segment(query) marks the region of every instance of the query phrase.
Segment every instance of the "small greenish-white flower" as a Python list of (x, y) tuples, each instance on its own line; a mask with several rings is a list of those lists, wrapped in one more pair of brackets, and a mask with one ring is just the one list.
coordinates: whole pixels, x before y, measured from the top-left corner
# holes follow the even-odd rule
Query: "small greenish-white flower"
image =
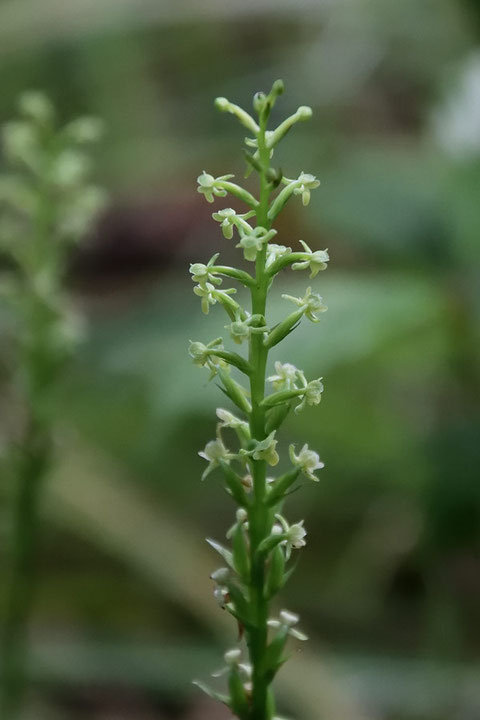
[(236, 289), (232, 288), (225, 290), (217, 290), (211, 282), (206, 282), (203, 284), (199, 284), (193, 288), (194, 293), (201, 298), (201, 306), (203, 314), (208, 314), (210, 306), (216, 304), (217, 301), (221, 301), (224, 296), (236, 293)]
[(229, 568), (225, 567), (220, 567), (210, 574), (210, 578), (215, 582), (221, 584), (225, 584), (229, 580), (230, 576), (230, 572)]
[(244, 450), (240, 450), (240, 455), (251, 455), (254, 460), (265, 460), (269, 465), (274, 466), (278, 464), (279, 460), (279, 456), (275, 448), (278, 442), (275, 438), (275, 431), (272, 431), (268, 436), (268, 437), (261, 441), (257, 441), (255, 448), (249, 451)]
[(248, 233), (242, 234), (240, 241), (236, 246), (243, 249), (245, 259), (251, 261), (255, 261), (258, 252), (260, 252), (265, 244), (276, 235), (276, 231), (272, 229), (268, 231), (260, 225)]
[(291, 253), (292, 252), (291, 248), (281, 245), (270, 243), (267, 249), (266, 268), (269, 268), (278, 258)]
[(228, 588), (221, 586), (216, 586), (213, 593), (215, 600), (223, 610), (230, 600), (229, 595)]
[(279, 524), (274, 525), (272, 530), (273, 534), (279, 534), (286, 535), (286, 538), (279, 544), (285, 546), (285, 556), (287, 560), (290, 558), (292, 549), (299, 549), (307, 544), (304, 538), (305, 538), (307, 533), (303, 525), (304, 521), (303, 521), (289, 525), (286, 519), (281, 514), (276, 514), (275, 517), (277, 519)]
[(87, 156), (75, 149), (67, 148), (56, 158), (51, 171), (52, 180), (58, 188), (65, 190), (70, 189), (82, 184), (85, 180), (91, 169), (91, 160)]
[(251, 474), (247, 473), (241, 478), (241, 482), (244, 488), (248, 491), (252, 490), (253, 486), (253, 478)]
[(197, 179), (198, 185), (197, 191), (205, 196), (207, 202), (212, 203), (214, 202), (214, 196), (219, 197), (224, 197), (227, 195), (227, 191), (221, 186), (221, 181), (226, 181), (235, 176), (228, 174), (217, 178), (203, 171), (201, 175), (199, 175)]
[(77, 119), (69, 123), (64, 130), (65, 135), (74, 142), (80, 144), (88, 144), (99, 141), (105, 133), (105, 124), (98, 118), (85, 116)]
[(251, 329), (247, 318), (242, 320), (239, 316), (238, 318), (224, 328), (229, 330), (231, 337), (236, 344), (240, 344), (249, 338)]
[(239, 526), (243, 525), (248, 529), (248, 515), (247, 511), (243, 508), (238, 508), (236, 512), (236, 520), (234, 524), (230, 527), (225, 536), (229, 539), (233, 536), (238, 527)]
[(304, 445), (298, 455), (295, 454), (295, 445), (291, 444), (289, 448), (289, 453), (290, 459), (293, 465), (300, 468), (301, 472), (308, 478), (313, 481), (318, 482), (319, 480), (314, 473), (315, 470), (324, 468), (324, 464), (317, 453), (309, 449), (307, 444)]
[(305, 387), (304, 392), (301, 403), (295, 407), (295, 412), (297, 413), (301, 411), (305, 406), (306, 403), (310, 406), (318, 405), (321, 401), (321, 397), (324, 387), (322, 382), (322, 378), (318, 378), (307, 383)]
[(192, 274), (192, 280), (198, 283), (201, 287), (205, 287), (206, 283), (208, 282), (212, 284), (219, 285), (222, 283), (222, 279), (214, 275), (212, 269), (214, 266), (215, 262), (219, 255), (219, 253), (215, 253), (206, 265), (202, 263), (196, 263), (190, 264), (189, 272)]
[(223, 234), (225, 238), (230, 239), (233, 237), (233, 229), (235, 225), (235, 219), (237, 215), (235, 211), (231, 208), (227, 208), (212, 214), (213, 219), (221, 223), (221, 227)]
[(314, 278), (318, 273), (318, 272), (326, 269), (329, 259), (328, 250), (320, 250), (313, 252), (307, 244), (302, 239), (300, 242), (304, 248), (305, 252), (305, 259), (299, 262), (293, 263), (291, 268), (294, 270), (303, 270), (309, 268), (311, 272), (310, 274), (310, 278)]
[(225, 427), (233, 429), (248, 428), (248, 423), (235, 416), (234, 414), (227, 410), (222, 408), (217, 408), (216, 413), (217, 416), (221, 422), (220, 425), (221, 428), (225, 428)]
[(275, 369), (275, 374), (267, 378), (267, 381), (272, 383), (274, 389), (278, 391), (295, 389), (296, 387), (295, 383), (298, 375), (303, 373), (296, 368), (293, 364), (287, 363), (281, 363), (280, 361), (276, 361), (274, 365)]
[(289, 635), (299, 640), (304, 641), (308, 640), (308, 637), (303, 633), (299, 631), (294, 627), (299, 621), (300, 617), (296, 614), (286, 610), (282, 610), (279, 614), (279, 619), (269, 619), (267, 622), (268, 626), (273, 628), (286, 629)]
[(211, 282), (207, 282), (203, 285), (199, 285), (195, 286), (193, 290), (195, 294), (201, 298), (201, 306), (203, 314), (208, 314), (210, 305), (214, 305), (217, 301), (217, 298), (215, 296), (215, 287)]
[[(252, 671), (252, 666), (248, 663), (242, 663), (241, 660), (242, 652), (240, 648), (234, 648), (225, 653), (224, 658), (226, 666), (212, 673), (212, 677), (217, 678), (227, 674), (233, 667), (238, 668), (244, 678), (248, 681), (251, 679)], [(243, 686), (247, 689), (247, 684)]]
[(252, 316), (245, 312), (243, 317), (239, 310), (234, 321), (224, 327), (230, 331), (230, 335), (235, 343), (240, 344), (249, 338), (251, 334), (262, 334), (268, 331), (268, 329), (264, 322), (263, 316), (257, 315)]
[(298, 549), (306, 545), (306, 541), (304, 539), (307, 533), (303, 525), (303, 520), (298, 523), (295, 523), (290, 526), (287, 533), (288, 535), (288, 543), (291, 548)]
[(310, 201), (310, 196), (311, 190), (317, 188), (320, 184), (320, 182), (314, 175), (302, 172), (299, 177), (297, 181), (300, 184), (293, 190), (294, 194), (302, 196), (302, 202), (304, 206), (308, 205)]
[(215, 356), (215, 350), (222, 351), (224, 348), (222, 338), (217, 338), (206, 345), (197, 341), (190, 341), (189, 350), (189, 354), (195, 365), (202, 367), (206, 366), (211, 370), (210, 380), (217, 374), (219, 367), (228, 371), (229, 367), (227, 363), (222, 359)]
[(42, 92), (34, 90), (25, 91), (20, 97), (19, 102), (19, 108), (22, 113), (38, 123), (43, 124), (48, 123), (54, 118), (54, 109), (52, 104), (48, 98)]
[(234, 648), (224, 653), (224, 659), (226, 663), (229, 667), (238, 666), (242, 656), (242, 652), (240, 648)]
[(282, 298), (286, 299), (294, 303), (298, 306), (304, 309), (304, 313), (307, 318), (313, 322), (319, 322), (319, 318), (314, 314), (326, 312), (327, 306), (323, 304), (322, 298), (319, 294), (312, 292), (311, 287), (308, 287), (303, 298), (297, 298), (283, 293)]
[(212, 218), (218, 222), (220, 222), (222, 231), (225, 238), (230, 239), (233, 237), (233, 228), (237, 227), (240, 232), (249, 234), (248, 233), (252, 232), (252, 228), (247, 221), (247, 220), (255, 215), (254, 210), (243, 214), (237, 214), (236, 211), (231, 208), (226, 208), (212, 214)]
[(190, 341), (189, 350), (189, 354), (195, 364), (202, 367), (206, 364), (211, 356), (211, 353), (215, 350), (223, 350), (223, 342), (222, 338), (217, 338), (206, 345), (198, 341)]
[(225, 446), (220, 436), (219, 435), (216, 439), (208, 442), (203, 451), (201, 451), (197, 454), (209, 463), (207, 469), (203, 472), (201, 480), (204, 480), (219, 464), (220, 460), (223, 460), (228, 463), (234, 456)]
[(38, 169), (40, 160), (40, 149), (37, 130), (31, 122), (23, 121), (12, 121), (4, 125), (2, 129), (2, 135), (4, 151), (9, 160), (16, 162), (19, 161), (34, 169)]

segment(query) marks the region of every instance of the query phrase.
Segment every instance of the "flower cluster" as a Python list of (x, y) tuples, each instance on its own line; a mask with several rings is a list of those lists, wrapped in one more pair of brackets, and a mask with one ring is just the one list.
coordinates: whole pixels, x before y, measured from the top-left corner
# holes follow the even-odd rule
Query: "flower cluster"
[[(271, 225), (289, 200), (299, 195), (305, 207), (319, 182), (313, 175), (303, 172), (295, 179), (287, 178), (270, 164), (277, 144), (295, 124), (308, 119), (313, 111), (304, 105), (272, 131), (266, 128), (271, 110), (283, 89), (283, 83), (277, 80), (269, 94), (257, 93), (252, 104), (257, 118), (223, 97), (216, 100), (217, 109), (234, 115), (251, 135), (246, 140), (247, 175), (256, 170), (260, 180), (259, 198), (232, 181), (233, 175), (214, 176), (204, 172), (198, 178), (198, 191), (210, 202), (231, 195), (247, 206), (246, 212), (240, 213), (230, 207), (221, 208), (212, 214), (226, 240), (235, 239), (235, 247), (241, 250), (246, 261), (254, 264), (254, 275), (241, 269), (218, 265), (218, 252), (205, 264), (198, 262), (190, 266), (195, 294), (200, 297), (204, 314), (215, 304), (222, 305), (230, 320), (225, 327), (235, 345), (249, 344), (246, 357), (225, 348), (223, 338), (218, 338), (207, 344), (191, 341), (189, 352), (195, 365), (209, 368), (212, 377), (217, 376), (222, 390), (239, 412), (219, 407), (216, 435), (198, 455), (207, 463), (202, 479), (217, 471), (223, 476), (225, 489), (237, 506), (234, 522), (226, 533), (228, 546), (209, 538), (209, 545), (221, 556), (222, 564), (212, 575), (215, 600), (237, 620), (240, 630), (239, 644), (224, 655), (225, 665), (213, 677), (228, 676), (228, 694), (221, 693), (197, 682), (206, 693), (227, 705), (239, 719), (276, 718), (270, 684), (285, 660), (285, 648), (288, 637), (303, 641), (307, 637), (297, 629), (298, 616), (286, 610), (268, 620), (271, 599), (280, 591), (289, 576), (291, 555), (305, 546), (307, 532), (302, 521), (290, 523), (283, 513), (283, 504), (301, 476), (317, 483), (316, 472), (324, 467), (319, 455), (304, 444), (299, 453), (290, 445), (286, 471), (270, 478), (266, 471), (281, 464), (279, 430), (293, 403), (297, 412), (320, 403), (324, 388), (321, 378), (307, 380), (304, 372), (290, 363), (275, 362), (273, 374), (267, 373), (269, 351), (294, 330), (303, 317), (316, 324), (327, 309), (320, 295), (308, 286), (303, 297), (281, 296), (295, 304), (295, 310), (277, 324), (271, 326), (266, 315), (268, 290), (281, 269), (290, 267), (295, 271), (308, 271), (311, 279), (326, 269), (329, 259), (328, 250), (315, 250), (301, 239), (301, 251), (275, 242), (277, 232)], [(251, 293), (251, 306), (247, 309), (233, 298), (234, 288), (221, 290), (221, 275), (234, 279)], [(265, 381), (272, 383), (272, 393), (265, 394)]]

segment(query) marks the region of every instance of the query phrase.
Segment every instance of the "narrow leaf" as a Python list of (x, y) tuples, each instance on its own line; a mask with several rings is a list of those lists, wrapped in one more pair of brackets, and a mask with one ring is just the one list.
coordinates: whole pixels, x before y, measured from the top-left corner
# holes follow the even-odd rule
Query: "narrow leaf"
[(194, 679), (193, 684), (211, 698), (220, 702), (230, 707), (230, 698), (226, 695), (217, 692), (212, 689), (206, 685), (202, 682)]
[(213, 549), (217, 551), (229, 566), (233, 569), (235, 569), (233, 560), (233, 556), (232, 552), (223, 546), (219, 543), (213, 540), (214, 539), (207, 538), (206, 541)]

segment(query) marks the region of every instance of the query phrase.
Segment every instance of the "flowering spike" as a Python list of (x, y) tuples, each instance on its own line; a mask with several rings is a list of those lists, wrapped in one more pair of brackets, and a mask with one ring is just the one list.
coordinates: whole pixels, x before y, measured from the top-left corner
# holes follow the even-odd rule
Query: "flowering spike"
[[(234, 522), (227, 532), (228, 547), (208, 541), (228, 565), (213, 573), (215, 600), (235, 617), (245, 635), (250, 661), (243, 663), (241, 649), (236, 647), (225, 654), (225, 666), (215, 675), (227, 677), (228, 695), (219, 697), (240, 720), (277, 720), (271, 682), (285, 661), (285, 648), (288, 638), (307, 639), (296, 627), (298, 616), (284, 609), (277, 618), (268, 620), (270, 600), (284, 585), (292, 570), (287, 564), (293, 552), (305, 546), (306, 531), (302, 521), (290, 523), (279, 510), (301, 474), (317, 482), (315, 471), (324, 467), (318, 455), (305, 444), (297, 455), (294, 446), (290, 446), (291, 469), (277, 478), (267, 476), (267, 468), (276, 466), (280, 461), (277, 433), (293, 404), (296, 412), (319, 404), (323, 390), (322, 378), (307, 380), (303, 372), (292, 364), (277, 361), (271, 374), (266, 372), (269, 351), (295, 329), (304, 316), (315, 324), (326, 308), (321, 297), (309, 287), (303, 297), (283, 296), (297, 307), (273, 328), (266, 317), (267, 295), (274, 278), (283, 269), (308, 270), (312, 279), (327, 266), (329, 256), (326, 250), (313, 250), (302, 240), (300, 252), (275, 242), (276, 231), (271, 225), (291, 196), (301, 196), (303, 205), (309, 204), (311, 191), (320, 185), (315, 176), (302, 172), (293, 180), (269, 165), (274, 149), (296, 123), (306, 120), (313, 114), (309, 107), (302, 106), (273, 130), (267, 129), (270, 111), (283, 91), (283, 81), (276, 81), (269, 93), (257, 92), (252, 102), (258, 121), (237, 105), (224, 98), (216, 98), (217, 109), (234, 115), (252, 134), (246, 138), (248, 170), (259, 175), (259, 198), (231, 181), (232, 175), (217, 177), (204, 172), (198, 178), (198, 191), (210, 202), (228, 193), (245, 202), (249, 209), (243, 215), (228, 206), (212, 214), (226, 239), (234, 239), (244, 259), (255, 266), (251, 274), (239, 269), (216, 265), (217, 254), (207, 264), (195, 263), (189, 267), (206, 315), (212, 305), (221, 302), (231, 321), (225, 326), (235, 346), (249, 345), (245, 356), (226, 349), (220, 337), (206, 345), (197, 342), (191, 343), (189, 351), (194, 363), (219, 377), (221, 389), (241, 413), (240, 417), (225, 408), (217, 408), (217, 438), (208, 443), (200, 455), (208, 463), (203, 478), (218, 467), (222, 471), (225, 490), (238, 506)], [(251, 303), (248, 309), (232, 298), (232, 289), (222, 290), (220, 274), (236, 280), (249, 289)], [(249, 377), (249, 392), (228, 371), (232, 365)], [(224, 443), (220, 433), (225, 430), (236, 437), (237, 449), (230, 451)], [(272, 393), (265, 395), (266, 380), (272, 384)]]

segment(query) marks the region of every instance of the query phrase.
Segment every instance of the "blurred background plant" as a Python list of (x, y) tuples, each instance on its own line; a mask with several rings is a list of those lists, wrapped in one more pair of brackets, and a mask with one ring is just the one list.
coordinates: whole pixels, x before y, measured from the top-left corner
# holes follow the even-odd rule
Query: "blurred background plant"
[[(215, 663), (214, 638), (233, 640), (209, 595), (208, 575), (216, 561), (195, 542), (200, 534), (221, 533), (231, 512), (230, 499), (205, 493), (198, 480), (203, 464), (190, 450), (205, 445), (215, 401), (188, 358), (185, 339), (201, 336), (203, 324), (189, 284), (188, 261), (218, 250), (208, 208), (194, 190), (198, 166), (220, 175), (236, 136), (233, 126), (218, 117), (210, 100), (221, 94), (247, 105), (253, 91), (268, 87), (276, 76), (285, 78), (292, 112), (307, 96), (315, 115), (280, 151), (281, 167), (288, 176), (301, 156), (323, 183), (301, 217), (303, 238), (313, 250), (328, 247), (334, 263), (321, 291), (329, 301), (320, 344), (301, 330), (283, 352), (309, 375), (327, 377), (321, 418), (311, 409), (285, 428), (285, 435), (321, 448), (326, 465), (319, 488), (307, 489), (309, 547), (283, 600), (298, 609), (312, 639), (309, 650), (290, 660), (291, 685), (285, 685), (284, 712), (300, 720), (378, 718), (382, 720), (469, 720), (480, 713), (480, 482), (479, 244), (480, 224), (480, 7), (476, 0), (403, 0), (290, 0), (244, 3), (132, 0), (3, 0), (0, 4), (0, 121), (10, 119), (17, 94), (28, 87), (45, 88), (58, 106), (60, 119), (86, 113), (103, 117), (110, 130), (96, 157), (103, 185), (111, 189), (112, 203), (80, 248), (71, 253), (69, 285), (73, 299), (89, 319), (90, 335), (56, 392), (61, 413), (60, 465), (49, 483), (42, 515), (41, 580), (32, 629), (30, 716), (36, 720), (201, 718), (227, 717), (189, 686), (189, 679)], [(4, 439), (22, 410), (11, 400), (9, 314), (1, 303), (1, 434)], [(1, 612), (4, 617), (9, 524), (8, 482), (0, 483)], [(299, 235), (299, 210), (292, 206), (281, 220), (279, 243)], [(220, 260), (230, 261), (227, 241)], [(293, 277), (289, 294), (301, 292)], [(234, 171), (243, 173), (242, 157)]]
[(54, 107), (41, 92), (26, 92), (20, 96), (19, 107), (20, 117), (5, 124), (2, 129), (4, 155), (9, 169), (0, 176), (0, 247), (5, 264), (0, 279), (0, 293), (7, 314), (6, 337), (10, 352), (4, 366), (10, 384), (12, 412), (9, 421), (2, 467), (8, 495), (6, 506), (11, 523), (8, 545), (9, 562), (4, 582), (6, 602), (1, 638), (0, 716), (13, 720), (21, 715), (25, 691), (28, 684), (28, 635), (30, 618), (35, 601), (39, 513), (44, 484), (55, 463), (56, 387), (62, 372), (81, 335), (81, 323), (62, 292), (62, 282), (71, 246), (86, 233), (104, 202), (103, 192), (89, 182), (90, 160), (82, 147), (98, 140), (101, 132), (100, 122), (92, 118), (79, 118), (57, 131)]

